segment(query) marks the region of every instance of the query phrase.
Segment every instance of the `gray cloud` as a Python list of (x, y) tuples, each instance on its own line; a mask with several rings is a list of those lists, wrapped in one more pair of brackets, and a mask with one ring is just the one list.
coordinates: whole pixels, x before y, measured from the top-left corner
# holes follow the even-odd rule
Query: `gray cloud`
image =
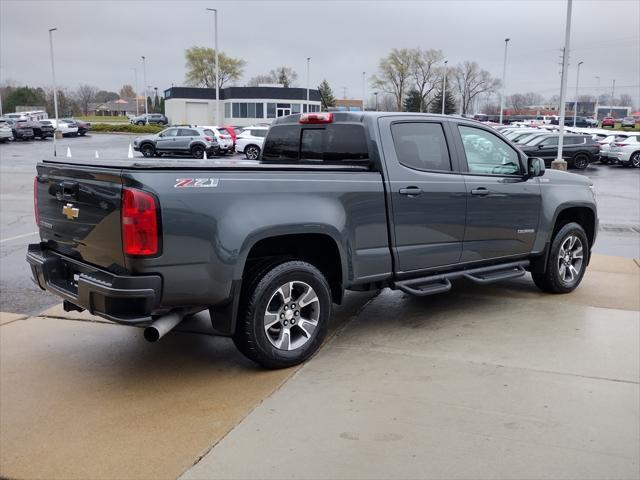
[[(394, 47), (420, 47), (442, 49), (450, 64), (473, 59), (496, 76), (501, 76), (504, 38), (510, 37), (507, 91), (535, 91), (549, 97), (559, 91), (559, 55), (564, 39), (565, 1), (506, 1), (459, 0), (439, 1), (116, 1), (0, 0), (0, 63), (2, 80), (45, 86), (51, 83), (47, 30), (55, 25), (56, 68), (59, 84), (72, 88), (81, 83), (90, 83), (105, 89), (118, 90), (123, 83), (133, 83), (133, 66), (138, 68), (140, 86), (142, 82), (141, 54), (146, 56), (148, 84), (162, 89), (184, 81), (184, 49), (194, 45), (212, 46), (213, 40), (213, 17), (204, 8), (219, 8), (219, 38), (221, 51), (247, 60), (244, 81), (283, 63), (299, 72), (298, 85), (305, 86), (306, 57), (311, 57), (311, 86), (326, 78), (340, 97), (345, 86), (349, 97), (360, 98), (362, 90), (362, 73), (374, 74), (378, 59)], [(595, 93), (596, 76), (600, 76), (603, 92), (616, 79), (616, 93), (629, 93), (640, 102), (640, 1), (605, 1), (575, 0), (574, 5), (571, 65), (568, 80), (571, 93), (575, 80), (575, 62), (584, 61), (581, 71), (581, 91)]]

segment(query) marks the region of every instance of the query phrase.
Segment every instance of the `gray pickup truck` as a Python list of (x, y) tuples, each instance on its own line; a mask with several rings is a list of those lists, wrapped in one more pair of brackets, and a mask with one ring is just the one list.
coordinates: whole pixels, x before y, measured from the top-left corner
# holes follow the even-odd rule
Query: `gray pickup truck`
[(375, 290), (387, 287), (420, 296), (449, 291), (452, 280), (463, 277), (482, 284), (522, 276), (529, 270), (536, 286), (549, 293), (567, 293), (578, 287), (587, 267), (598, 227), (595, 193), (589, 178), (545, 168), (543, 160), (527, 157), (494, 129), (469, 119), (434, 115), (370, 112), (301, 114), (276, 119), (268, 132), (260, 162), (177, 159), (82, 160), (74, 159), (46, 160), (38, 164), (33, 193), (41, 241), (29, 246), (27, 256), (36, 284), (62, 297), (66, 310), (86, 310), (115, 322), (146, 325), (145, 337), (154, 342), (188, 315), (208, 308), (215, 331), (230, 336), (245, 356), (269, 368), (287, 367), (303, 361), (316, 351), (325, 336), (333, 303), (341, 303), (345, 290)]

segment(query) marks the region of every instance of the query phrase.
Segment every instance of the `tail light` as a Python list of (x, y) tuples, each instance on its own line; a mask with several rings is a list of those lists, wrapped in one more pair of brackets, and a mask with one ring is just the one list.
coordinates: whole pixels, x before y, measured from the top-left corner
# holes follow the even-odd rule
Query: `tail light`
[(309, 113), (300, 115), (299, 123), (304, 124), (327, 124), (333, 122), (333, 115), (332, 111), (327, 113)]
[(630, 144), (624, 143), (615, 143), (614, 145), (617, 147), (623, 147), (628, 145)]
[(139, 256), (151, 256), (159, 254), (158, 243), (159, 245), (158, 213), (155, 199), (152, 195), (136, 189), (128, 188), (124, 188), (122, 200), (121, 217), (123, 250), (126, 255)]
[(37, 175), (35, 178), (34, 176), (33, 193), (34, 213), (36, 226), (40, 227), (39, 226), (39, 216), (38, 207), (37, 192), (38, 182)]
[(211, 142), (214, 140), (210, 137), (206, 136), (204, 137), (206, 141)]

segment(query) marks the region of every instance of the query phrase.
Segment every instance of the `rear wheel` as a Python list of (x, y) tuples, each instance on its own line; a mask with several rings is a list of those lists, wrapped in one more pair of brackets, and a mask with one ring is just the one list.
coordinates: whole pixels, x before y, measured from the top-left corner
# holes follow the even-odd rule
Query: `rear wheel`
[(243, 289), (238, 315), (237, 325), (233, 340), (240, 351), (250, 359), (268, 368), (284, 368), (298, 364), (306, 360), (318, 349), (326, 335), (332, 304), (329, 285), (324, 276), (316, 267), (304, 261), (284, 261), (283, 263), (266, 265), (256, 269), (246, 276), (248, 283)]
[(583, 154), (579, 154), (575, 156), (573, 160), (573, 164), (574, 168), (579, 169), (581, 170), (586, 169), (589, 164), (589, 159), (587, 155)]
[(205, 150), (204, 146), (200, 145), (195, 145), (191, 147), (191, 154), (193, 157), (198, 159), (203, 158)]
[(585, 272), (589, 257), (589, 246), (587, 237), (583, 228), (578, 223), (567, 223), (557, 232), (551, 244), (545, 273), (532, 273), (533, 282), (542, 290), (551, 293), (567, 293), (573, 291), (580, 283)]
[(140, 150), (143, 156), (147, 158), (153, 157), (155, 154), (155, 149), (153, 145), (146, 143), (148, 144), (141, 145)]
[(245, 148), (245, 155), (247, 159), (256, 160), (259, 158), (260, 153), (260, 149), (258, 146), (254, 145), (250, 145)]
[(139, 126), (141, 126), (145, 124), (145, 122), (143, 121), (138, 121), (136, 124)]
[(633, 153), (630, 158), (630, 162), (632, 166), (636, 168), (640, 168), (640, 151)]

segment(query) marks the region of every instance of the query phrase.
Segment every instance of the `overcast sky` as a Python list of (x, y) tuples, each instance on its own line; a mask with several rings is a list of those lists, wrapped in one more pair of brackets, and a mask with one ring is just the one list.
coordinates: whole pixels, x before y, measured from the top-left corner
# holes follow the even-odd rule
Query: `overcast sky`
[[(213, 46), (213, 14), (205, 11), (206, 7), (219, 8), (219, 48), (226, 53), (247, 60), (241, 86), (251, 77), (283, 64), (293, 68), (299, 73), (298, 86), (306, 86), (306, 57), (312, 57), (310, 78), (312, 87), (326, 77), (339, 98), (347, 87), (347, 97), (360, 98), (362, 94), (362, 73), (374, 74), (379, 60), (394, 47), (419, 47), (441, 49), (451, 65), (466, 60), (474, 60), (497, 77), (501, 77), (505, 36), (511, 38), (507, 71), (507, 93), (534, 91), (547, 97), (559, 93), (559, 54), (564, 42), (566, 2), (562, 0), (446, 1), (427, 0), (401, 1), (186, 1), (178, 0), (114, 1), (0, 0), (0, 80), (47, 87), (52, 83), (47, 29), (55, 27), (55, 53), (58, 84), (72, 89), (85, 82), (115, 92), (125, 83), (134, 84), (133, 66), (138, 68), (139, 85), (143, 86), (141, 54), (147, 57), (147, 83), (162, 90), (174, 84), (181, 85), (185, 77), (184, 50), (192, 46)], [(575, 64), (581, 60), (581, 93), (596, 93), (597, 76), (601, 77), (601, 91), (610, 91), (612, 80), (616, 79), (616, 94), (627, 93), (640, 103), (640, 0), (574, 0), (571, 41), (572, 53), (568, 80), (570, 99), (575, 89)]]

